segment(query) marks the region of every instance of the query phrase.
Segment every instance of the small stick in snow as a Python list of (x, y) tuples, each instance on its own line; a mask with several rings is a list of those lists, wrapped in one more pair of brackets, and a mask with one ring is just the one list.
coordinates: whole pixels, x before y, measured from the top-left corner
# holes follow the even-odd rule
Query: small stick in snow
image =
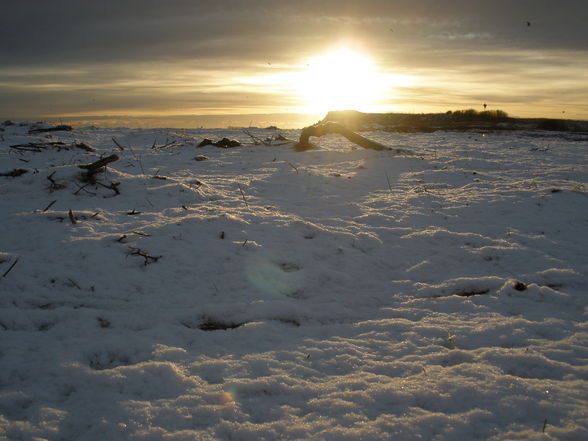
[(167, 137), (165, 143), (161, 146), (156, 146), (155, 141), (151, 149), (163, 149), (171, 147), (175, 147), (185, 145), (179, 140), (168, 141)]
[(299, 173), (298, 168), (294, 166), (291, 162), (288, 162), (289, 165), (295, 170), (297, 174)]
[[(84, 185), (74, 192), (74, 195), (78, 195), (80, 191), (84, 190), (84, 191), (88, 192), (88, 191), (84, 189), (89, 185), (90, 185), (89, 183)], [(92, 194), (94, 194), (93, 192)]]
[(5, 177), (18, 177), (28, 172), (28, 170), (24, 169), (16, 169), (16, 168), (12, 170), (12, 171), (4, 173), (0, 173), (0, 176)]
[(116, 193), (112, 196), (120, 195), (120, 191), (117, 187), (121, 184), (119, 183), (110, 182), (112, 183), (109, 185), (104, 184), (100, 182), (96, 181), (96, 184), (108, 189), (112, 190)]
[(58, 200), (54, 200), (48, 204), (42, 211), (45, 212), (49, 210), (49, 208), (51, 208), (57, 201)]
[(117, 147), (122, 151), (124, 150), (124, 148), (121, 144), (120, 145), (114, 137), (112, 137), (112, 140)]
[(48, 177), (47, 175), (47, 178), (50, 182), (51, 183), (49, 187), (50, 192), (66, 188), (66, 186), (62, 184), (58, 184), (53, 178), (53, 175), (57, 172), (53, 171)]
[(244, 193), (239, 183), (238, 186), (238, 187), (242, 196), (243, 200), (245, 203), (246, 207), (250, 207), (249, 206)]
[(392, 187), (390, 182), (389, 177), (387, 173), (387, 172), (385, 173), (389, 189), (392, 194)]
[(251, 137), (254, 142), (254, 145), (259, 145), (261, 144), (266, 145), (270, 145), (259, 138), (253, 135), (247, 130), (243, 129), (243, 133), (244, 133), (250, 137)]
[(108, 320), (101, 317), (97, 317), (97, 321), (98, 321), (101, 328), (108, 328), (111, 326), (111, 322)]
[(15, 266), (18, 262), (19, 261), (19, 257), (17, 257), (10, 267), (9, 267), (7, 271), (6, 270), (2, 276), (2, 278), (6, 277), (9, 273)]
[(73, 280), (74, 279), (68, 278), (68, 280), (72, 285), (72, 286), (77, 288), (79, 290), (83, 289)]
[(142, 257), (145, 259), (144, 264), (146, 267), (152, 260), (152, 262), (156, 262), (163, 256), (152, 256), (142, 250), (138, 248), (131, 248), (131, 252), (128, 253), (128, 255), (137, 255)]
[(77, 219), (75, 215), (73, 213), (71, 209), (70, 209), (68, 213), (69, 217), (70, 220), (72, 224), (77, 224)]
[(546, 428), (547, 424), (547, 419), (546, 417), (543, 424), (542, 433), (545, 433)]

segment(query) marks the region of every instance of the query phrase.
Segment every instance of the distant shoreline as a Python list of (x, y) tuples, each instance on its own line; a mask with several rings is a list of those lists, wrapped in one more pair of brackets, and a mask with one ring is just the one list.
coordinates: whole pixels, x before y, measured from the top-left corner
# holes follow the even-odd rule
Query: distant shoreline
[[(93, 126), (104, 128), (159, 129), (163, 128), (174, 129), (211, 129), (215, 128), (228, 129), (238, 129), (250, 127), (259, 127), (263, 128), (273, 126), (283, 129), (299, 129), (315, 123), (321, 119), (323, 115), (315, 114), (285, 113), (271, 113), (267, 114), (239, 114), (183, 115), (145, 116), (113, 115), (103, 115), (95, 116), (89, 115), (54, 117), (35, 117), (27, 118), (28, 121), (42, 121), (57, 124), (66, 124), (78, 128)], [(0, 122), (9, 119), (21, 122), (22, 118), (2, 118)]]

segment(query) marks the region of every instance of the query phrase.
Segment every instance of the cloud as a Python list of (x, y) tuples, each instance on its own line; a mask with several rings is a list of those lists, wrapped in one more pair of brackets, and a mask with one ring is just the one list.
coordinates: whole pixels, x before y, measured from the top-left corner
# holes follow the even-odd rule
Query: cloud
[[(46, 2), (24, 0), (3, 5), (3, 13), (0, 19), (0, 55), (9, 65), (53, 63), (144, 61), (150, 59), (166, 60), (190, 57), (206, 61), (220, 57), (241, 60), (250, 59), (261, 53), (266, 56), (290, 51), (300, 45), (300, 40), (328, 41), (332, 35), (366, 34), (391, 44), (434, 44), (445, 45), (452, 42), (493, 44), (500, 46), (557, 49), (584, 49), (588, 37), (584, 1), (559, 1), (557, 7), (551, 2), (537, 0), (501, 1), (367, 1), (361, 2), (339, 1), (227, 1), (220, 6), (216, 1), (184, 1), (126, 0), (108, 2), (57, 0)], [(528, 19), (533, 26), (525, 26)]]
[[(389, 72), (406, 72), (430, 82), (435, 74), (443, 78), (453, 73), (455, 82), (483, 86), (495, 81), (501, 88), (525, 88), (521, 80), (567, 83), (562, 87), (573, 89), (587, 78), (579, 68), (587, 66), (588, 14), (583, 0), (562, 0), (556, 3), (545, 0), (492, 1), (470, 0), (451, 1), (421, 0), (310, 1), (230, 0), (222, 2), (205, 0), (120, 0), (116, 2), (100, 2), (85, 0), (54, 0), (50, 2), (22, 0), (6, 3), (0, 16), (0, 102), (0, 111), (3, 115), (17, 107), (101, 110), (126, 103), (126, 108), (145, 109), (149, 102), (182, 110), (185, 106), (179, 97), (183, 94), (209, 110), (230, 108), (229, 95), (240, 109), (246, 96), (257, 96), (250, 103), (275, 108), (276, 95), (271, 100), (267, 89), (241, 85), (242, 77), (263, 75), (269, 69), (297, 69), (306, 57), (317, 54), (342, 41), (352, 42), (368, 52), (382, 69)], [(283, 95), (278, 97), (290, 107), (292, 100)], [(104, 102), (104, 106), (86, 104), (89, 100)]]

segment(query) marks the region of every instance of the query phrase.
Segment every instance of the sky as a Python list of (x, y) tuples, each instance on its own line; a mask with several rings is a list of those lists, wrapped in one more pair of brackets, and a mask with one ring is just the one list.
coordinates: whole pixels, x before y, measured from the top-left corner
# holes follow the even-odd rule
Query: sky
[(0, 119), (19, 119), (118, 116), (152, 118), (195, 115), (280, 114), (304, 113), (322, 116), (326, 111), (346, 108), (374, 112), (441, 112), (460, 109), (500, 109), (512, 116), (588, 119), (588, 3), (584, 0), (515, 0), (305, 1), (259, 1), (119, 0), (115, 3), (85, 0), (20, 1), (3, 3), (0, 18)]

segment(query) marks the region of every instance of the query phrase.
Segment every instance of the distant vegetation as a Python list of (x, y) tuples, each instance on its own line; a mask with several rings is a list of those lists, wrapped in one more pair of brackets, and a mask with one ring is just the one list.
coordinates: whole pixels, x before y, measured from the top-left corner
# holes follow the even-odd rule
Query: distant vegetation
[(512, 118), (503, 110), (493, 110), (477, 111), (473, 109), (462, 110), (448, 111), (444, 113), (411, 114), (403, 113), (364, 113), (352, 110), (338, 111), (330, 111), (322, 121), (335, 121), (343, 123), (352, 130), (366, 130), (379, 129), (388, 131), (409, 132), (430, 132), (438, 130), (474, 130), (478, 129), (495, 130), (540, 130), (559, 131), (588, 132), (588, 121), (579, 121), (559, 119), (537, 118)]
[(501, 110), (492, 110), (479, 112), (473, 109), (466, 109), (468, 110), (447, 111), (445, 115), (447, 115), (451, 120), (456, 121), (469, 121), (473, 120), (480, 121), (478, 120), (487, 121), (505, 121), (509, 118), (507, 113)]

